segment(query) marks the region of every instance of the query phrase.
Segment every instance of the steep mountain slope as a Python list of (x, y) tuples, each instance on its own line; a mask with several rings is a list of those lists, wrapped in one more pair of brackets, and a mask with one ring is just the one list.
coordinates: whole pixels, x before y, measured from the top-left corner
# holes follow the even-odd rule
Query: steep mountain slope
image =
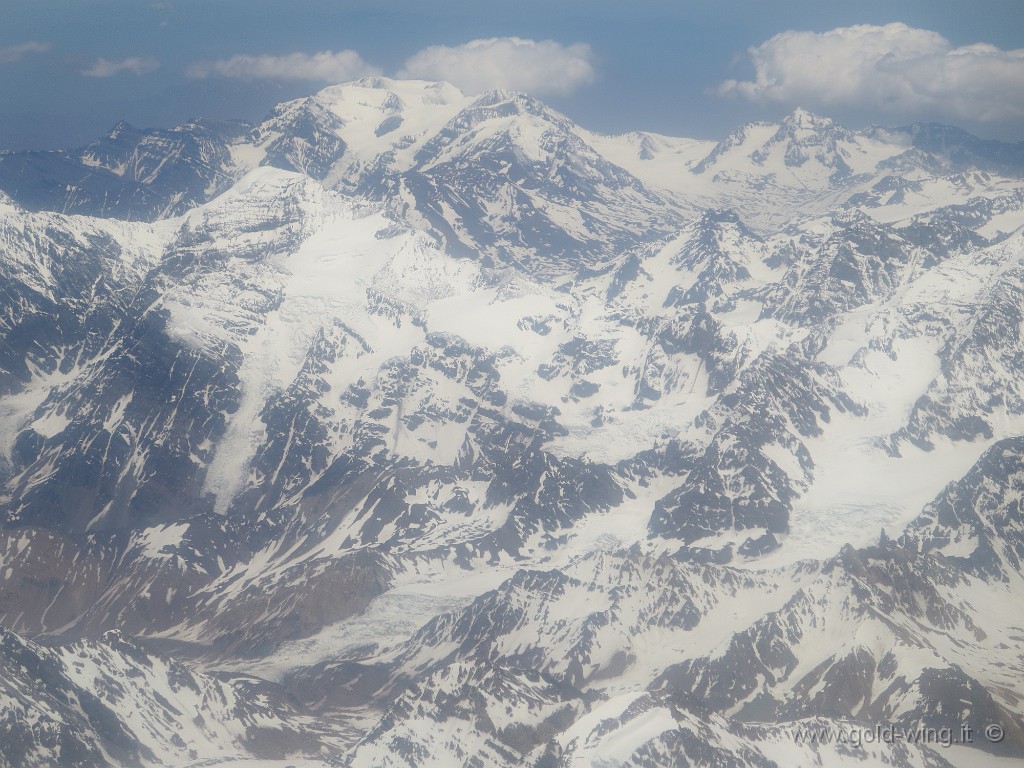
[[(2, 760), (45, 760), (59, 741), (84, 764), (174, 764), (257, 755), (356, 765), (732, 765), (960, 765), (1024, 749), (1021, 673), (1020, 465), (1024, 187), (1013, 173), (1013, 151), (949, 134), (964, 151), (937, 150), (933, 130), (854, 132), (800, 110), (778, 124), (750, 125), (717, 144), (642, 135), (598, 137), (527, 96), (495, 91), (473, 99), (444, 84), (367, 79), (279, 106), (257, 127), (183, 126), (162, 139), (123, 127), (76, 158), (98, 170), (82, 184), (81, 208), (145, 223), (34, 211), (0, 199), (0, 516), (0, 621), (11, 660)], [(998, 724), (1004, 738), (945, 747), (923, 738), (853, 746), (856, 730), (881, 723), (915, 734)], [(97, 209), (112, 176), (139, 184), (160, 201)], [(190, 674), (189, 700), (177, 703), (163, 689)], [(45, 701), (49, 725), (33, 730), (28, 711)], [(82, 709), (93, 689), (117, 692)]]
[(43, 648), (0, 628), (0, 726), (4, 735), (0, 764), (28, 766), (92, 766), (160, 764), (192, 764), (220, 759), (276, 758), (292, 752), (330, 757), (330, 749), (274, 687), (254, 679), (221, 679), (195, 673), (175, 661), (147, 653), (116, 632), (106, 633), (100, 641), (85, 641), (59, 648)]

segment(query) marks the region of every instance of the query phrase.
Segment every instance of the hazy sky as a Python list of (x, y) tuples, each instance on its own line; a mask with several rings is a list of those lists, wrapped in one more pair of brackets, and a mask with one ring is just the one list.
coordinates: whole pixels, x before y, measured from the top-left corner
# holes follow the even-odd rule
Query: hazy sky
[(1020, 0), (862, 0), (858, 3), (815, 0), (690, 0), (637, 2), (509, 0), (505, 2), (320, 0), (167, 0), (158, 3), (117, 0), (0, 0), (0, 148), (37, 148), (85, 144), (123, 118), (140, 127), (169, 126), (193, 117), (257, 119), (277, 102), (311, 93), (328, 84), (370, 73), (450, 79), (468, 92), (500, 86), (531, 91), (587, 127), (610, 132), (639, 129), (715, 139), (746, 121), (776, 118), (798, 105), (836, 118), (853, 127), (931, 119), (960, 125), (984, 136), (1024, 141), (1024, 2)]

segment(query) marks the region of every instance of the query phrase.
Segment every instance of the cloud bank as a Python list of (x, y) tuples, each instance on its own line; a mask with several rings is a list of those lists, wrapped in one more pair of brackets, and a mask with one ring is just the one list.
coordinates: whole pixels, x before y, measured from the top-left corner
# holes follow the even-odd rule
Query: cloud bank
[(953, 117), (987, 123), (1000, 123), (1024, 117), (1024, 50), (1003, 50), (986, 43), (956, 47), (940, 34), (894, 22), (883, 26), (859, 25), (834, 29), (823, 33), (786, 31), (747, 51), (756, 73), (753, 81), (726, 80), (717, 89), (721, 94), (738, 96), (755, 102), (805, 106), (812, 108), (851, 108), (903, 117)]
[(41, 53), (49, 50), (51, 46), (47, 43), (42, 43), (34, 41), (26, 41), (28, 42), (5, 47), (0, 47), (0, 64), (12, 63), (21, 60), (27, 55), (33, 53)]
[(187, 75), (194, 78), (205, 78), (213, 75), (244, 79), (310, 80), (339, 83), (371, 75), (380, 75), (380, 70), (364, 61), (355, 50), (343, 50), (338, 52), (326, 51), (313, 54), (295, 53), (277, 56), (273, 55), (238, 55), (225, 59), (194, 64), (185, 71)]
[[(460, 46), (433, 46), (423, 49), (406, 60), (396, 77), (449, 81), (469, 93), (495, 88), (525, 91), (538, 95), (564, 95), (595, 80), (592, 50), (585, 44), (563, 45), (552, 40), (537, 41), (513, 37), (474, 40)], [(307, 80), (338, 83), (382, 73), (380, 69), (369, 64), (354, 50), (344, 50), (339, 52), (325, 51), (313, 55), (299, 52), (283, 55), (238, 55), (225, 59), (196, 63), (186, 69), (187, 75), (194, 78), (217, 76), (250, 79)]]
[(431, 46), (411, 56), (398, 73), (398, 77), (448, 81), (470, 93), (496, 88), (525, 91), (538, 96), (567, 94), (595, 80), (592, 50), (589, 45), (580, 43), (566, 46), (551, 40), (539, 41), (510, 37), (475, 40), (460, 46)]
[(159, 67), (159, 61), (151, 57), (130, 57), (117, 61), (110, 61), (101, 57), (87, 68), (81, 71), (81, 75), (97, 78), (107, 78), (125, 72), (140, 75), (153, 71)]

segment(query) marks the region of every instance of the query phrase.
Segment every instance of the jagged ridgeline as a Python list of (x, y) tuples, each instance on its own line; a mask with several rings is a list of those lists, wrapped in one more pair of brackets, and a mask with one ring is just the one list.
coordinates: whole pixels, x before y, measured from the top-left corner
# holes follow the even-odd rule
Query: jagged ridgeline
[[(751, 123), (718, 142), (646, 134), (597, 135), (526, 95), (496, 91), (472, 97), (444, 83), (364, 79), (278, 106), (260, 125), (198, 121), (163, 131), (121, 125), (78, 151), (0, 152), (0, 766), (213, 766), (221, 764), (529, 768), (842, 765), (935, 768), (1017, 764), (1024, 751), (1024, 180), (1024, 146), (984, 141), (947, 126), (852, 130), (799, 110), (778, 123)], [(973, 733), (970, 742), (946, 747), (927, 737), (866, 741), (857, 736), (881, 724), (909, 734)]]

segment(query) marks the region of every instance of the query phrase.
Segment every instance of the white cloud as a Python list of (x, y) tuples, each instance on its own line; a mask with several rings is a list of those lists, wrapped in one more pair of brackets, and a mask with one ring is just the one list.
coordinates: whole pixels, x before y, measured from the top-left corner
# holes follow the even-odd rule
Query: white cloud
[(151, 57), (129, 57), (119, 61), (110, 61), (101, 57), (86, 69), (82, 70), (81, 74), (89, 77), (104, 78), (113, 76), (123, 72), (129, 72), (136, 75), (141, 75), (153, 71), (159, 67), (159, 61)]
[(194, 64), (186, 70), (188, 76), (195, 78), (205, 78), (212, 75), (248, 79), (277, 79), (310, 80), (339, 83), (370, 75), (380, 74), (379, 70), (365, 62), (356, 51), (344, 50), (339, 52), (325, 51), (316, 54), (294, 53), (279, 56), (267, 55), (238, 55), (225, 59)]
[[(416, 53), (405, 62), (397, 77), (448, 81), (471, 93), (496, 88), (527, 91), (536, 95), (566, 94), (595, 80), (592, 51), (587, 44), (562, 45), (554, 41), (537, 41), (511, 37), (475, 40), (460, 46), (431, 46)], [(224, 59), (195, 63), (185, 70), (190, 78), (204, 78), (215, 76), (250, 79), (275, 79), (308, 80), (339, 83), (381, 73), (380, 69), (369, 64), (354, 50), (344, 50), (339, 52), (325, 51), (314, 54), (297, 52), (283, 55), (237, 55)]]
[(525, 91), (535, 95), (564, 95), (595, 80), (593, 54), (588, 44), (563, 45), (551, 40), (537, 41), (512, 37), (475, 40), (460, 46), (431, 46), (415, 54), (406, 61), (398, 77), (448, 81), (470, 93), (496, 88)]
[(28, 54), (35, 53), (41, 53), (49, 50), (51, 46), (47, 43), (41, 43), (33, 41), (32, 41), (5, 47), (0, 47), (0, 64), (12, 63), (20, 60)]
[(1002, 50), (987, 43), (956, 47), (940, 34), (894, 22), (884, 26), (862, 25), (834, 29), (823, 33), (786, 31), (747, 51), (756, 73), (753, 81), (730, 80), (718, 86), (718, 93), (739, 96), (756, 102), (806, 106), (812, 108), (854, 108), (903, 117), (950, 117), (992, 123), (1024, 118), (1024, 50)]

